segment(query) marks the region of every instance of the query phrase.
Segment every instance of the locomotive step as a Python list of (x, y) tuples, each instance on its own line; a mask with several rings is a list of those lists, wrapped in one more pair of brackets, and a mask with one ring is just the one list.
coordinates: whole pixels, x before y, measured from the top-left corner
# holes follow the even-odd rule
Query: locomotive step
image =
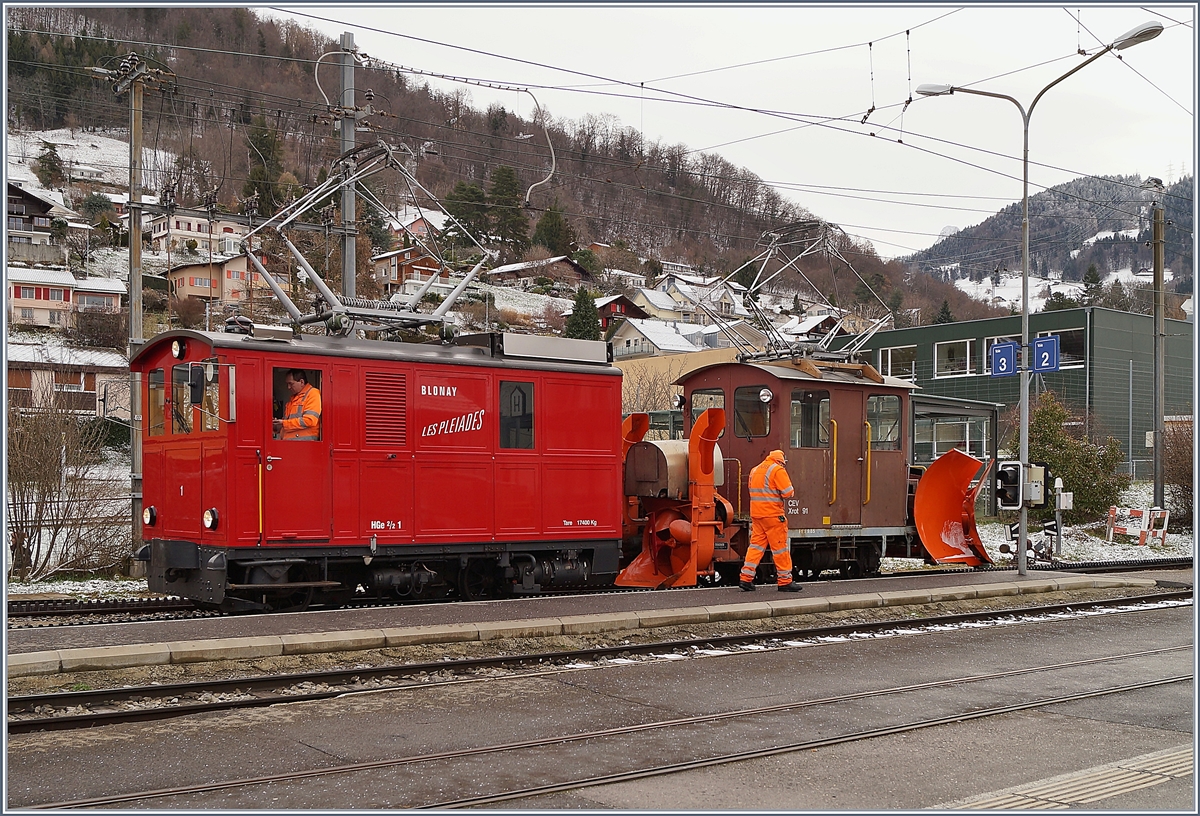
[(310, 581), (308, 582), (293, 582), (262, 584), (228, 584), (226, 589), (235, 590), (240, 590), (242, 589), (251, 590), (287, 589), (296, 588), (330, 588), (343, 586), (342, 582), (332, 581)]

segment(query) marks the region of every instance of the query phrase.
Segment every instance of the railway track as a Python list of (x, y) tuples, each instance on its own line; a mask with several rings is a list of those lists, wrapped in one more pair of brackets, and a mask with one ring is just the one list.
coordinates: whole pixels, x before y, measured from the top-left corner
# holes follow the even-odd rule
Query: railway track
[[(732, 720), (741, 721), (807, 709), (820, 709), (850, 702), (977, 683), (1161, 655), (1193, 648), (1188, 645), (1007, 670), (762, 706), (750, 707), (588, 731), (555, 735), (463, 749), (420, 754), (200, 784), (123, 793), (94, 798), (28, 805), (26, 809), (65, 809), (109, 806), (313, 779), (380, 771), (429, 763), (450, 763), (494, 755), (546, 749), (561, 750), (574, 744), (626, 738), (630, 735), (681, 732), (670, 741), (685, 747), (687, 730)], [(396, 802), (391, 806), (421, 809), (451, 809), (474, 807), (656, 776), (661, 776), (707, 767), (842, 744), (1099, 697), (1120, 694), (1191, 681), (1192, 673), (1153, 678), (1136, 683), (1104, 686), (1070, 694), (1061, 694), (877, 727), (860, 729), (815, 739), (796, 739), (747, 750), (737, 750), (634, 768), (622, 768), (580, 777), (554, 780), (533, 786), (484, 791), (449, 800)], [(436, 773), (444, 778), (459, 778), (464, 786), (486, 784), (486, 778), (447, 775), (442, 767)], [(572, 768), (568, 763), (546, 765), (540, 767)], [(656, 752), (642, 750), (638, 756), (660, 756)]]
[[(176, 598), (154, 598), (86, 601), (57, 599), (20, 600), (7, 602), (7, 616), (10, 621), (21, 621), (21, 625), (68, 625), (72, 623), (90, 623), (103, 616), (118, 616), (122, 622), (137, 621), (140, 615), (152, 620), (166, 613), (179, 618), (220, 616), (224, 613), (199, 610), (190, 601)], [(1038, 571), (1061, 571), (1085, 573), (1120, 572), (1189, 568), (1194, 564), (1190, 558), (1168, 558), (1123, 561), (1035, 564), (1030, 564), (1028, 569)], [(973, 569), (965, 568), (900, 571), (880, 574), (882, 578), (958, 574), (969, 574), (976, 571), (1014, 572), (1016, 567), (994, 566)], [(390, 605), (390, 602), (371, 601), (347, 604), (358, 607)], [(593, 592), (634, 591), (647, 591), (642, 589), (604, 588)], [(53, 622), (65, 618), (82, 618), (82, 621)], [(831, 577), (807, 580), (855, 580)]]
[(8, 734), (77, 729), (113, 724), (157, 720), (197, 714), (268, 706), (280, 703), (324, 700), (356, 692), (388, 690), (477, 681), (495, 670), (523, 673), (573, 670), (616, 658), (651, 657), (668, 653), (673, 659), (744, 647), (793, 648), (835, 638), (892, 636), (938, 630), (965, 623), (1023, 623), (1106, 610), (1137, 611), (1159, 608), (1164, 604), (1191, 603), (1191, 590), (1125, 598), (938, 616), (910, 621), (880, 621), (638, 644), (626, 644), (585, 649), (383, 666), (134, 687), (16, 696), (8, 697)]

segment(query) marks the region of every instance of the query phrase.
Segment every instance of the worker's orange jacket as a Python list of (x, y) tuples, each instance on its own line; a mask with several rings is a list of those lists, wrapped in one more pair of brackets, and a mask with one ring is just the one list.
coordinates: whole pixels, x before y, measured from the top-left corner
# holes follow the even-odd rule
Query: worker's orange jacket
[(314, 441), (320, 439), (320, 419), (322, 408), (320, 391), (307, 383), (300, 392), (290, 398), (286, 405), (282, 425), (282, 440), (303, 440)]
[(752, 519), (778, 519), (786, 516), (785, 500), (794, 497), (794, 489), (784, 464), (784, 453), (780, 450), (773, 450), (764, 461), (752, 469), (749, 476), (750, 515)]

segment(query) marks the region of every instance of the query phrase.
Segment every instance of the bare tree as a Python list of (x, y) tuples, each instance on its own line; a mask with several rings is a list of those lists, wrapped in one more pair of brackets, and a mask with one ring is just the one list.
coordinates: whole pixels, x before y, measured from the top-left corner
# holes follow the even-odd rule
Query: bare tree
[(39, 580), (58, 572), (101, 571), (119, 566), (129, 555), (132, 540), (129, 519), (128, 481), (104, 478), (104, 441), (107, 430), (104, 420), (83, 416), (66, 406), (65, 392), (49, 392), (34, 409), (8, 408), (8, 527), (11, 558), (7, 574), (25, 580)]

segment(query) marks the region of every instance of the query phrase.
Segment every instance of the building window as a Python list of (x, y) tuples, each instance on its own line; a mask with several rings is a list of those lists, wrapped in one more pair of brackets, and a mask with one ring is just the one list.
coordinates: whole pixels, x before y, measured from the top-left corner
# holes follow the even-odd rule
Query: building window
[(51, 227), (51, 220), (49, 217), (39, 216), (35, 216), (32, 220), (34, 225), (47, 228)]
[(1040, 338), (1056, 334), (1059, 338), (1059, 368), (1078, 368), (1083, 367), (1086, 361), (1086, 330), (1082, 328), (1074, 329), (1039, 332), (1036, 337)]
[(968, 375), (972, 373), (970, 354), (971, 346), (971, 340), (961, 340), (939, 343), (935, 343), (935, 377), (943, 377)]
[(51, 288), (49, 291), (49, 300), (54, 301), (64, 301), (63, 290), (58, 288)]
[(901, 347), (885, 348), (880, 350), (880, 369), (883, 374), (915, 382), (916, 345)]
[(22, 319), (28, 320), (32, 320), (34, 317), (34, 310), (31, 308), (21, 308), (21, 315)]
[(49, 323), (52, 325), (61, 325), (62, 312), (55, 310), (50, 310), (48, 314), (49, 314)]
[(20, 291), (20, 297), (24, 299), (36, 299), (36, 289), (32, 287), (23, 286), (19, 287)]
[(1016, 343), (1018, 347), (1017, 356), (1017, 364), (1020, 364), (1020, 337), (1005, 336), (1001, 337), (986, 338), (984, 341), (983, 356), (983, 368), (985, 373), (991, 374), (991, 350), (993, 345), (1007, 343)]
[(828, 391), (793, 390), (792, 394), (790, 415), (791, 419), (790, 437), (792, 448), (829, 448), (830, 398)]

